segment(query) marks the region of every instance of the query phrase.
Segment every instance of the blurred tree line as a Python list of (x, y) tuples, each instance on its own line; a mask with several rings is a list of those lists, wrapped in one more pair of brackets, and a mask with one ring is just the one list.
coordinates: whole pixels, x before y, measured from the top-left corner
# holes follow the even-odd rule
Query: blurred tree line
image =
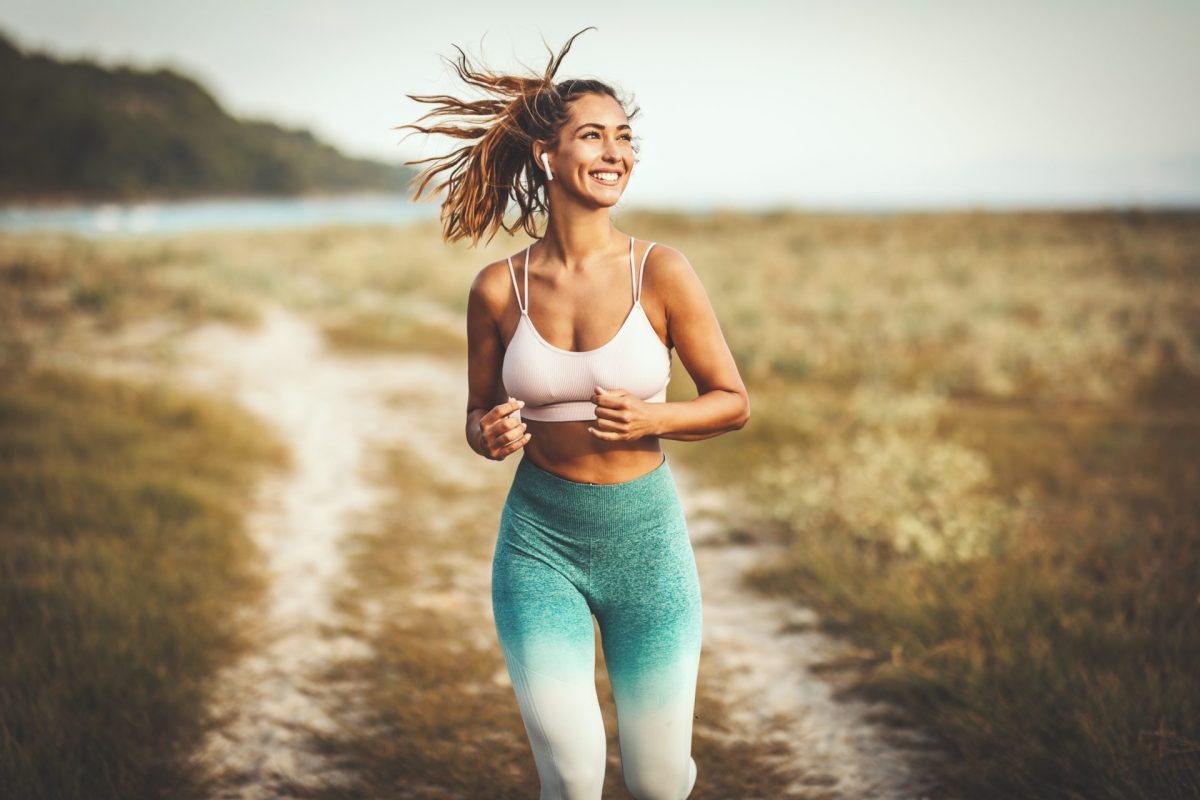
[(288, 129), (268, 121), (239, 119), (229, 115), (199, 83), (168, 68), (146, 71), (125, 67), (106, 68), (89, 60), (61, 61), (40, 53), (23, 52), (0, 31), (0, 126), (0, 200), (169, 198), (204, 195), (260, 195), (359, 190), (403, 191), (414, 172), (413, 168), (345, 156), (304, 129)]

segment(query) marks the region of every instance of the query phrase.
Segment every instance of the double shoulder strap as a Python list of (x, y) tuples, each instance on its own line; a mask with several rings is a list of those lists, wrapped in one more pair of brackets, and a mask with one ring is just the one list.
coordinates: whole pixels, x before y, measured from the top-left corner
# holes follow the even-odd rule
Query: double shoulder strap
[(630, 254), (631, 282), (636, 284), (636, 289), (634, 295), (634, 304), (640, 304), (641, 288), (642, 279), (644, 275), (645, 262), (648, 255), (655, 243), (653, 242), (648, 246), (643, 256), (640, 267), (640, 271), (634, 281), (634, 241), (631, 236)]
[(525, 257), (524, 278), (525, 290), (524, 294), (526, 299), (524, 306), (521, 300), (521, 293), (517, 289), (515, 274), (510, 255), (508, 258), (508, 263), (516, 297), (520, 310), (523, 315), (527, 315), (528, 309), (528, 268), (529, 248), (531, 245), (526, 249)]
[[(631, 236), (629, 259), (630, 257), (631, 284), (634, 288), (633, 298), (635, 305), (640, 303), (642, 281), (644, 277), (645, 263), (650, 251), (656, 243), (652, 241), (643, 255), (639, 271), (635, 271), (634, 248), (634, 240)], [(527, 316), (529, 295), (528, 282), (528, 262), (531, 245), (527, 247), (525, 254), (524, 275), (524, 303), (522, 303), (522, 292), (518, 289), (517, 282), (511, 256), (507, 259), (511, 277), (518, 304), (522, 314)]]

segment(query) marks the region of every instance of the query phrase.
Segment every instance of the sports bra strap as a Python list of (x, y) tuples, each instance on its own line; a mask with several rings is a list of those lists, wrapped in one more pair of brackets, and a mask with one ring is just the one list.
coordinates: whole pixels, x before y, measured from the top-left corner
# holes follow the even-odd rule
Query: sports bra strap
[(510, 255), (507, 259), (514, 290), (520, 311), (524, 315), (528, 315), (528, 300), (529, 296), (528, 281), (528, 270), (529, 248), (531, 245), (526, 249), (524, 272), (524, 291), (525, 301), (522, 305), (521, 294), (517, 287), (515, 274)]
[[(639, 305), (646, 261), (649, 253), (656, 243), (652, 241), (643, 255), (639, 271), (635, 270), (634, 247), (634, 237), (630, 239), (630, 260), (631, 282), (634, 288), (634, 303)], [(528, 266), (530, 246), (525, 251), (524, 280), (524, 303), (522, 303), (522, 295), (518, 287), (511, 256), (507, 258), (510, 274), (519, 308), (523, 315), (528, 315), (529, 295), (528, 280), (529, 266)]]
[(631, 290), (633, 294), (633, 300), (636, 305), (637, 302), (637, 289), (636, 285), (637, 279), (635, 268), (634, 251), (634, 239), (632, 236), (630, 240), (629, 262), (631, 277)]
[(652, 241), (643, 255), (637, 282), (637, 291), (635, 295), (634, 302), (640, 305), (640, 299), (642, 287), (642, 279), (644, 278), (645, 264), (649, 253), (656, 243)]

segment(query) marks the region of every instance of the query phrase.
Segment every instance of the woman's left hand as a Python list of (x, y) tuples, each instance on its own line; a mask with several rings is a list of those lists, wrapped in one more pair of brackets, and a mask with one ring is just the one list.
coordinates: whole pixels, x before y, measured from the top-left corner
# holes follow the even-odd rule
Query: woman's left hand
[(647, 403), (624, 389), (604, 389), (596, 385), (592, 399), (596, 406), (596, 427), (589, 426), (588, 430), (594, 437), (610, 441), (624, 441), (638, 439), (648, 435), (656, 435), (658, 404)]

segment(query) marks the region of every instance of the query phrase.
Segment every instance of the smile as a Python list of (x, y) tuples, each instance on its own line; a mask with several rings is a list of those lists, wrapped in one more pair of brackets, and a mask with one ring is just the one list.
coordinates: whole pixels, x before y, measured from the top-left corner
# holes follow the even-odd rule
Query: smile
[(611, 186), (617, 184), (620, 178), (621, 173), (615, 172), (610, 172), (599, 171), (589, 173), (589, 175), (599, 182), (603, 184)]

